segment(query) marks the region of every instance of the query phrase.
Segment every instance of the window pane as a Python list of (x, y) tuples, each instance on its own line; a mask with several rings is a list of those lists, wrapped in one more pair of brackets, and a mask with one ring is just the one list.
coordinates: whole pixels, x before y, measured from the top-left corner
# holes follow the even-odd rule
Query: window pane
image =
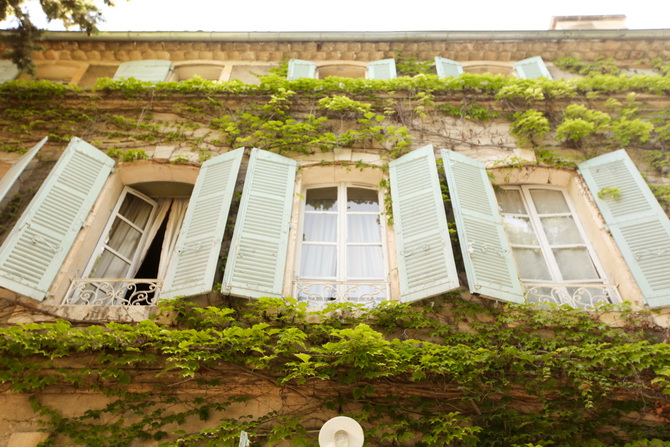
[(382, 279), (384, 275), (382, 252), (381, 246), (349, 246), (347, 249), (347, 279), (360, 278), (373, 279)]
[(306, 200), (305, 211), (337, 211), (338, 208), (337, 203), (337, 187), (328, 187), (326, 188), (315, 188), (307, 190), (306, 195)]
[(106, 249), (98, 259), (94, 267), (89, 275), (90, 278), (107, 278), (111, 279), (118, 278), (125, 278), (127, 274), (130, 264), (129, 264), (120, 258), (116, 256), (107, 250)]
[(599, 278), (589, 254), (586, 248), (567, 248), (563, 249), (554, 249), (553, 252), (560, 271), (564, 281), (568, 281), (591, 280)]
[(142, 234), (136, 229), (124, 221), (117, 217), (114, 222), (110, 231), (106, 245), (118, 252), (123, 256), (130, 260), (134, 257), (137, 248)]
[(503, 223), (505, 231), (511, 244), (530, 245), (539, 245), (534, 230), (531, 225), (529, 218), (512, 216), (506, 214), (503, 218)]
[(548, 240), (550, 244), (554, 245), (569, 244), (583, 244), (583, 240), (580, 234), (572, 216), (560, 216), (555, 217), (549, 217), (541, 218), (542, 225)]
[(542, 253), (539, 249), (513, 248), (513, 255), (518, 268), (519, 273), (522, 280), (547, 281), (551, 281), (551, 277)]
[(337, 214), (326, 214), (305, 213), (302, 241), (323, 242), (336, 242), (337, 238)]
[(132, 194), (126, 194), (122, 204), (119, 210), (119, 214), (123, 216), (131, 222), (141, 228), (145, 227), (153, 209), (152, 205), (139, 197)]
[(561, 191), (542, 189), (531, 189), (530, 193), (536, 208), (539, 214), (569, 213), (570, 210)]
[(303, 244), (302, 248), (300, 276), (303, 278), (334, 278), (336, 274), (337, 263), (336, 246), (314, 245)]
[(518, 190), (502, 189), (496, 190), (496, 195), (499, 206), (502, 213), (521, 214), (527, 214), (526, 210), (519, 191)]
[(379, 220), (379, 215), (357, 214), (349, 214), (347, 217), (348, 226), (347, 231), (347, 242), (381, 242), (381, 228)]
[(347, 188), (347, 210), (354, 212), (379, 212), (379, 207), (378, 192), (375, 190), (360, 188)]

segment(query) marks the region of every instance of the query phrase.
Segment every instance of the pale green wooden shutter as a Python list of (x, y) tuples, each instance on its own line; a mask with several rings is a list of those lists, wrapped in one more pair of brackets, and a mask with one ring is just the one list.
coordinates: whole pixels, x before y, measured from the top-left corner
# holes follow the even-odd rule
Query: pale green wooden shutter
[(69, 145), (11, 232), (0, 250), (0, 285), (19, 294), (41, 301), (45, 298), (52, 283), (114, 165), (114, 161), (99, 150), (78, 138), (73, 138)]
[(258, 298), (264, 296), (281, 297), (286, 260), (297, 163), (292, 160), (267, 151), (253, 149), (246, 176), (243, 195), (241, 201), (224, 276), (224, 291), (236, 295)]
[(442, 149), (443, 166), (447, 177), (449, 193), (454, 212), (461, 249), (471, 292), (510, 302), (520, 303), (524, 302), (524, 296), (498, 208), (497, 202), (484, 165), (478, 161), (452, 151)]
[(204, 162), (194, 188), (173, 255), (169, 265), (161, 298), (173, 298), (177, 296), (188, 296), (210, 292), (212, 289), (227, 220), (240, 165), (244, 154), (244, 149), (240, 148)]
[(295, 59), (290, 59), (288, 65), (288, 72), (287, 79), (292, 80), (303, 78), (316, 78), (316, 69), (317, 67), (315, 63), (307, 61)]
[(40, 141), (34, 147), (17, 160), (5, 174), (0, 181), (0, 203), (2, 203), (7, 194), (21, 174), (39, 151), (47, 141), (49, 137), (45, 137)]
[(463, 73), (463, 69), (462, 65), (458, 62), (446, 58), (440, 57), (435, 57), (435, 64), (438, 77), (459, 77)]
[(383, 80), (395, 78), (397, 77), (396, 70), (395, 59), (386, 59), (382, 60), (376, 61), (368, 63), (368, 79), (376, 79)]
[(407, 302), (425, 298), (449, 291), (459, 286), (438, 176), (435, 157), (432, 146), (424, 146), (389, 163), (389, 168), (393, 208), (393, 216), (396, 239), (398, 270), (400, 283), (401, 301)]
[[(610, 231), (650, 307), (670, 306), (670, 221), (633, 163), (624, 150), (619, 150), (587, 161), (579, 165), (580, 172), (591, 192), (607, 224)], [(614, 194), (608, 194), (606, 188), (613, 188)]]
[(525, 79), (533, 79), (541, 77), (545, 77), (551, 81), (552, 77), (546, 65), (540, 56), (530, 58), (519, 61), (515, 65), (515, 69), (519, 77)]
[(241, 431), (240, 436), (239, 447), (247, 447), (250, 445), (250, 441), (249, 441), (247, 432), (243, 431)]
[(17, 77), (19, 73), (19, 69), (13, 62), (6, 60), (0, 60), (0, 83), (7, 82), (13, 80)]
[(172, 63), (168, 60), (141, 60), (137, 61), (123, 62), (118, 68), (113, 79), (116, 80), (131, 78), (146, 82), (161, 82), (166, 80), (172, 69)]

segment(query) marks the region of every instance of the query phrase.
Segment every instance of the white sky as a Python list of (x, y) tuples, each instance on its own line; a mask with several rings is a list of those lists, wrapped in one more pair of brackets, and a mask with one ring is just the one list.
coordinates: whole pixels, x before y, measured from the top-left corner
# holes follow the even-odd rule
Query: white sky
[[(647, 29), (670, 28), (670, 2), (665, 0), (415, 0), (254, 0), (116, 0), (116, 8), (105, 9), (106, 23), (100, 24), (101, 31), (377, 31), (468, 30), (547, 30), (552, 16), (571, 15), (596, 15), (625, 14), (627, 27), (631, 29)], [(50, 25), (49, 29), (63, 29), (56, 23)], [(9, 27), (0, 21), (0, 29)]]

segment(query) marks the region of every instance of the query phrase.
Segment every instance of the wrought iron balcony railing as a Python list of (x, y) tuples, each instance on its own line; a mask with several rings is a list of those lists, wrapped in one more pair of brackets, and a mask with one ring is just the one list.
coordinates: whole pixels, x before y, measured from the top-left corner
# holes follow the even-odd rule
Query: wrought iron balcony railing
[(294, 281), (294, 293), (296, 298), (302, 301), (306, 301), (312, 306), (321, 306), (332, 303), (341, 302), (350, 302), (370, 306), (374, 306), (380, 302), (385, 301), (389, 299), (389, 288), (388, 283), (380, 282), (329, 281)]
[(63, 304), (76, 305), (105, 306), (139, 306), (154, 305), (158, 300), (163, 284), (163, 280), (153, 279), (115, 279), (83, 278), (81, 279), (73, 279)]
[(605, 303), (617, 304), (621, 302), (616, 286), (611, 284), (583, 283), (524, 283), (524, 290), (527, 302), (532, 303), (550, 303), (560, 305), (567, 304), (573, 307), (587, 310), (594, 309), (597, 305)]

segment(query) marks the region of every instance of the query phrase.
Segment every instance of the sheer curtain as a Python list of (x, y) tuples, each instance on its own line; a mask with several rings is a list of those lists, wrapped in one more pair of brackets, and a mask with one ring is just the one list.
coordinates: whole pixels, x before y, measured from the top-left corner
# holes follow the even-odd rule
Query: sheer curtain
[(167, 224), (166, 230), (161, 252), (161, 257), (159, 265), (157, 277), (161, 279), (165, 278), (169, 264), (173, 254), (186, 212), (189, 200), (187, 199), (172, 199), (172, 206)]

